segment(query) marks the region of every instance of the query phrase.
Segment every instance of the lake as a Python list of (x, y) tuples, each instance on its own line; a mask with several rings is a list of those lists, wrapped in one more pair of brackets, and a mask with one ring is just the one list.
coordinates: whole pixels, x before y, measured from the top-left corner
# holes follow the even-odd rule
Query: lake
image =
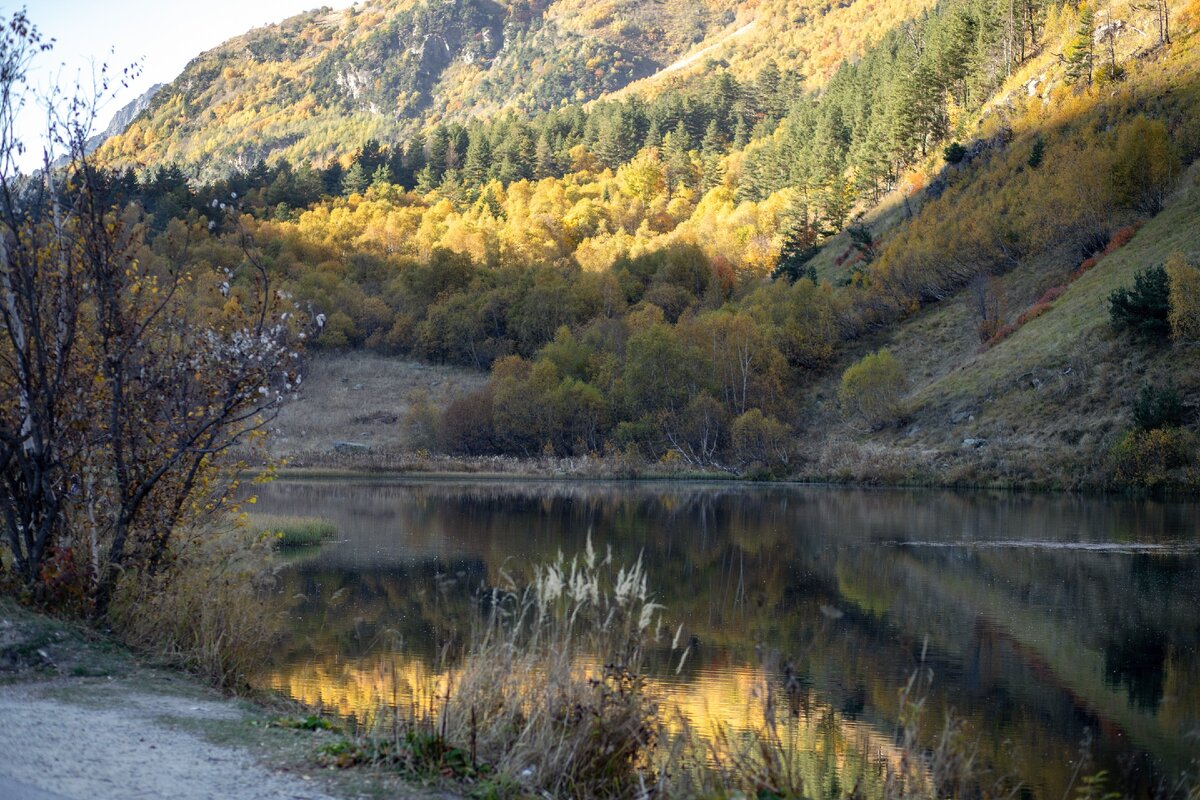
[(804, 713), (834, 731), (887, 744), (895, 731), (900, 691), (918, 668), (933, 678), (926, 702), (935, 722), (949, 713), (964, 721), (984, 760), (1022, 779), (1024, 796), (1060, 800), (1086, 751), (1085, 774), (1103, 769), (1130, 795), (1145, 797), (1200, 756), (1200, 503), (1058, 495), (683, 483), (399, 480), (276, 481), (261, 488), (256, 511), (324, 517), (337, 523), (341, 541), (291, 556), (279, 582), (290, 621), (281, 659), (260, 679), (264, 685), (353, 720), (367, 720), (383, 705), (403, 707), (428, 701), (420, 693), (442, 668), (446, 643), (459, 641), (479, 614), (471, 600), (479, 587), (528, 570), (530, 564), (584, 551), (589, 535), (597, 551), (629, 564), (641, 557), (665, 616), (668, 641), (681, 624), (691, 648), (682, 666), (669, 641), (650, 654), (649, 675), (680, 712), (701, 728), (715, 719), (734, 727), (751, 723), (756, 681), (781, 679), (782, 669), (803, 689)]

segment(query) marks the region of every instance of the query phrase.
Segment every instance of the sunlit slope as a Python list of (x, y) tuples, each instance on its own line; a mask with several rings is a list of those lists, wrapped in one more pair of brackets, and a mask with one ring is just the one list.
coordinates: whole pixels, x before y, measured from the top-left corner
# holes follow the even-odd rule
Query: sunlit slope
[(529, 4), (476, 0), (374, 0), (343, 11), (313, 11), (251, 31), (197, 57), (153, 101), (147, 111), (103, 148), (102, 157), (115, 164), (150, 166), (173, 161), (207, 179), (284, 157), (295, 163), (351, 156), (366, 140), (399, 141), (434, 121), (489, 116), (507, 109), (530, 113), (605, 97), (633, 83), (654, 93), (710, 70), (713, 56), (724, 60), (737, 77), (751, 78), (771, 59), (783, 70), (797, 70), (818, 85), (846, 57), (853, 57), (890, 28), (931, 5), (925, 0), (856, 0), (833, 6), (790, 2), (751, 3), (740, 0), (633, 2), (629, 0), (559, 0)]
[[(1097, 260), (1096, 264), (1068, 283), (1075, 256), (1051, 250), (995, 282), (991, 291), (1002, 294), (1008, 307), (1006, 317), (1015, 321), (1051, 287), (1067, 285), (1061, 296), (1046, 310), (991, 347), (982, 346), (976, 333), (978, 296), (971, 288), (902, 322), (886, 336), (869, 340), (872, 345), (886, 345), (905, 364), (912, 388), (905, 400), (907, 417), (900, 426), (866, 435), (845, 432), (845, 426), (825, 440), (825, 465), (832, 465), (830, 451), (848, 444), (864, 448), (842, 465), (848, 475), (861, 468), (861, 476), (984, 482), (1043, 482), (1056, 485), (1077, 485), (1094, 481), (1119, 433), (1131, 425), (1133, 399), (1144, 384), (1174, 384), (1187, 398), (1200, 390), (1200, 351), (1188, 344), (1145, 343), (1112, 329), (1109, 298), (1116, 289), (1132, 285), (1137, 272), (1162, 264), (1174, 254), (1200, 255), (1200, 172), (1193, 168), (1163, 211), (1147, 221), (1126, 245)], [(819, 416), (834, 412), (831, 398)]]

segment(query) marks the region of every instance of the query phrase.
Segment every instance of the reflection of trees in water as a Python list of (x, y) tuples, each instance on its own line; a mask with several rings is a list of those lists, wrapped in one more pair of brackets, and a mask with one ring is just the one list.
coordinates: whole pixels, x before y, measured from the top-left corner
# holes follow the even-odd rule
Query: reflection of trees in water
[[(1098, 725), (1108, 733), (1099, 743), (1117, 752), (1124, 737), (1173, 759), (1160, 742), (1181, 734), (1200, 717), (1200, 623), (1193, 612), (1200, 592), (1198, 558), (1041, 550), (899, 547), (891, 542), (1007, 540), (1163, 541), (1200, 527), (1195, 504), (1123, 503), (1082, 497), (747, 487), (743, 485), (554, 484), (541, 482), (401, 485), (279, 482), (265, 488), (260, 508), (334, 518), (350, 543), (333, 546), (288, 574), (282, 596), (303, 595), (293, 661), (329, 652), (365, 655), (386, 641), (402, 641), (405, 652), (431, 660), (450, 632), (466, 630), (475, 612), (467, 589), (544, 559), (581, 550), (589, 530), (597, 547), (628, 563), (641, 555), (672, 620), (682, 621), (697, 643), (678, 680), (696, 682), (734, 664), (755, 663), (757, 644), (779, 652), (825, 704), (888, 731), (893, 722), (897, 694), (929, 636), (928, 664), (938, 675), (931, 707), (967, 716), (982, 739), (986, 756), (1031, 765), (1047, 787), (1066, 783), (1057, 766), (1072, 760), (1082, 725)], [(658, 658), (661, 674), (673, 673), (675, 655), (664, 651)]]

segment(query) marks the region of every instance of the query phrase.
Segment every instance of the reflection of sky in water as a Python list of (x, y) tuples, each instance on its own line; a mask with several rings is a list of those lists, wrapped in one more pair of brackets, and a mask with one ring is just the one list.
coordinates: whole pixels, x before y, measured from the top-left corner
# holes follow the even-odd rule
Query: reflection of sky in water
[(950, 711), (966, 720), (985, 758), (1019, 773), (1038, 796), (1061, 798), (1086, 728), (1093, 729), (1098, 764), (1144, 795), (1158, 771), (1182, 768), (1200, 748), (1200, 677), (1200, 557), (1196, 550), (1200, 511), (1195, 504), (1009, 494), (843, 490), (722, 485), (509, 482), (309, 483), (279, 481), (262, 489), (258, 510), (327, 517), (338, 523), (342, 541), (293, 562), (281, 579), (295, 621), (282, 662), (263, 682), (299, 699), (361, 720), (381, 706), (423, 704), (440, 679), (438, 648), (471, 625), (473, 589), (537, 562), (582, 550), (586, 535), (627, 563), (641, 556), (673, 630), (680, 622), (695, 647), (678, 675), (678, 653), (652, 652), (649, 669), (654, 687), (702, 731), (713, 718), (738, 728), (756, 721), (755, 688), (765, 679), (780, 680), (781, 667), (760, 670), (763, 654), (774, 654), (804, 690), (809, 718), (836, 725), (845, 738), (886, 744), (894, 728), (899, 691), (925, 651), (936, 681), (928, 703), (933, 716)]

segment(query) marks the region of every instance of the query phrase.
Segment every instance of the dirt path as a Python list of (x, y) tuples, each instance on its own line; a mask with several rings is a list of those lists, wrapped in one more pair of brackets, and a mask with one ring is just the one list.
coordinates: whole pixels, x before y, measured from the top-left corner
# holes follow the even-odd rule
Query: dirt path
[(756, 22), (752, 20), (715, 42), (690, 55), (686, 56), (667, 66), (645, 80), (650, 80), (691, 65), (714, 50), (743, 35), (751, 30)]
[(213, 744), (200, 733), (208, 723), (249, 723), (248, 714), (233, 702), (159, 690), (149, 692), (123, 681), (88, 680), (84, 681), (58, 680), (0, 686), (0, 796), (81, 800), (133, 800), (141, 798), (280, 800), (331, 800), (305, 776), (278, 773), (259, 765), (247, 749)]
[(0, 800), (343, 800), (383, 797), (412, 800), (454, 800), (447, 793), (409, 783), (395, 773), (323, 769), (319, 751), (343, 737), (335, 731), (299, 729), (280, 720), (280, 711), (225, 696), (177, 672), (146, 666), (116, 643), (86, 629), (41, 616), (0, 597)]

